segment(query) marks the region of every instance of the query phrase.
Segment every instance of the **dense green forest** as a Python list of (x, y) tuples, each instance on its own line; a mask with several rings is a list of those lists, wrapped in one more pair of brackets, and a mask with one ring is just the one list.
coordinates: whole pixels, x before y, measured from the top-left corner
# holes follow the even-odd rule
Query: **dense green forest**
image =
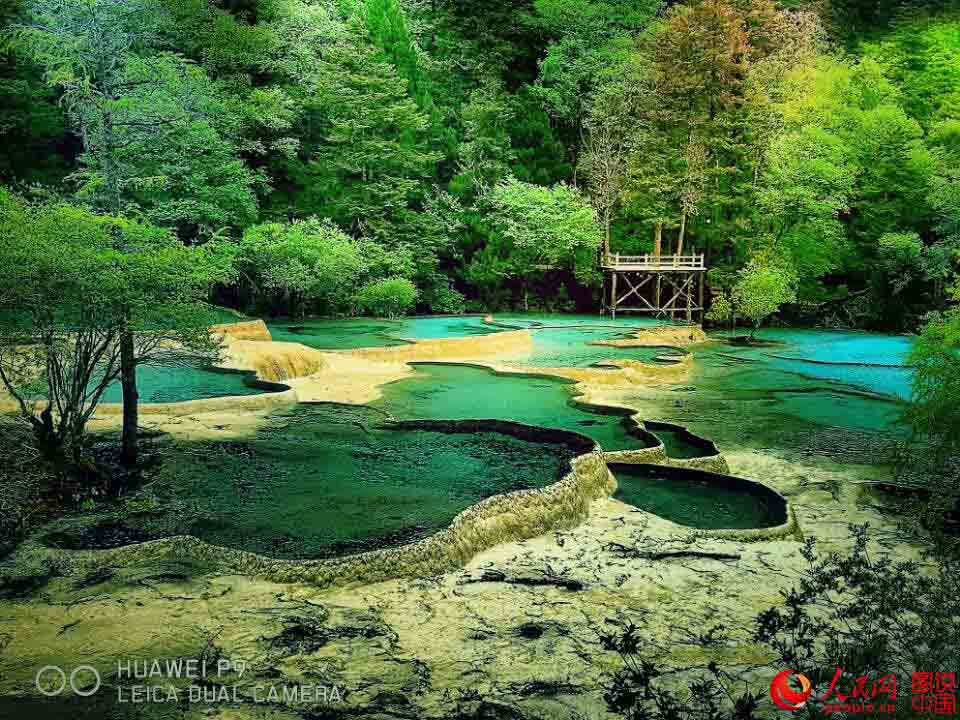
[[(263, 677), (320, 678), (321, 658), (398, 717), (545, 717), (546, 698), (589, 693), (617, 718), (746, 720), (766, 711), (762, 658), (747, 643), (773, 650), (777, 669), (799, 668), (823, 686), (833, 672), (903, 678), (957, 667), (960, 482), (960, 0), (0, 0), (0, 561), (2, 689), (14, 687), (17, 711), (31, 681), (9, 670), (97, 649), (100, 660), (157, 648), (175, 658), (231, 658), (238, 646), (270, 660)], [(708, 269), (702, 328), (536, 316), (505, 320), (447, 315), (509, 311), (600, 313), (604, 291), (601, 260), (608, 254), (703, 255)], [(771, 526), (657, 524), (609, 487), (618, 471), (629, 485), (633, 466), (669, 468), (661, 488), (688, 479), (703, 507), (665, 490), (669, 505), (726, 509), (723, 491), (751, 486), (750, 508), (782, 500)], [(328, 581), (322, 563), (410, 545), (425, 548), (410, 568), (386, 553), (320, 605), (304, 589)], [(517, 449), (535, 442), (559, 457), (576, 434), (595, 458), (574, 457), (542, 484), (524, 484), (548, 455)], [(519, 696), (537, 715), (461, 711), (489, 672), (491, 697)], [(358, 517), (384, 521), (299, 555), (300, 539), (346, 529)], [(524, 542), (453, 578), (472, 553)], [(269, 555), (227, 542), (257, 526)], [(148, 397), (148, 385), (175, 390), (185, 376), (199, 382), (188, 395)], [(215, 372), (238, 381), (223, 392), (204, 383)], [(390, 565), (405, 582), (390, 590), (378, 567)], [(416, 714), (427, 693), (444, 714)], [(611, 501), (590, 526), (588, 505)], [(425, 544), (443, 532), (450, 551)], [(650, 634), (629, 617), (661, 623)], [(668, 643), (681, 650), (658, 669)], [(245, 557), (213, 564), (221, 550)], [(750, 324), (749, 337), (722, 330)], [(295, 717), (334, 717), (297, 708)], [(446, 365), (432, 377), (419, 364)]]
[(723, 306), (750, 292), (729, 292), (746, 277), (772, 278), (798, 321), (913, 331), (928, 313), (947, 310), (956, 277), (960, 235), (960, 15), (940, 2), (715, 0), (677, 4), (648, 0), (513, 0), (499, 4), (460, 0), (4, 0), (2, 12), (6, 33), (0, 75), (0, 172), (6, 205), (31, 204), (31, 212), (63, 214), (82, 224), (82, 213), (108, 214), (173, 235), (186, 247), (228, 257), (231, 270), (218, 279), (215, 301), (249, 311), (300, 314), (439, 312), (504, 308), (597, 309), (599, 302), (598, 251), (705, 252), (713, 297)]

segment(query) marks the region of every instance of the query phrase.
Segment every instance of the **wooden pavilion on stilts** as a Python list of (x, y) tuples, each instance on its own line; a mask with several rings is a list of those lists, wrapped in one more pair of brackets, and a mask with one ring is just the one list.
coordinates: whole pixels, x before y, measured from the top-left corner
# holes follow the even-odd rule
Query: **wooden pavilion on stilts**
[(604, 279), (602, 315), (609, 311), (614, 319), (618, 312), (637, 312), (650, 313), (656, 317), (668, 317), (674, 319), (684, 319), (688, 322), (702, 322), (704, 309), (705, 258), (703, 254), (679, 255), (662, 255), (658, 253), (632, 256), (606, 252), (600, 261)]

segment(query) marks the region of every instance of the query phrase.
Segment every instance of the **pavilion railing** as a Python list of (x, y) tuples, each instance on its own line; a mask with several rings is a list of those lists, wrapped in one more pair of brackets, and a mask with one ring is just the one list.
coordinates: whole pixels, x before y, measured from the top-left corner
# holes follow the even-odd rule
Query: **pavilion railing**
[(704, 254), (676, 255), (656, 255), (652, 254), (636, 255), (625, 255), (618, 253), (610, 253), (604, 260), (603, 267), (616, 270), (705, 270), (705, 259)]

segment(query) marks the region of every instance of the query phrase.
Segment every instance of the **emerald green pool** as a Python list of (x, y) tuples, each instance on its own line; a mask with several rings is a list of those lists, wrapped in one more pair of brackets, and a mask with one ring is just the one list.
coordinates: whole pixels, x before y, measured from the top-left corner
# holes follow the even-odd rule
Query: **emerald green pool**
[(547, 328), (588, 327), (606, 330), (619, 330), (626, 331), (666, 324), (666, 321), (643, 316), (622, 316), (614, 320), (609, 315), (565, 313), (497, 313), (492, 316), (495, 323), (507, 329), (528, 328), (536, 329)]
[(533, 335), (533, 350), (503, 356), (508, 362), (531, 367), (584, 367), (619, 359), (668, 364), (678, 361), (676, 349), (665, 347), (622, 348), (590, 344), (594, 342), (629, 337), (630, 331), (658, 324), (651, 320), (638, 318), (615, 321), (590, 315), (542, 315), (522, 316), (508, 314), (495, 316), (493, 323), (486, 323), (482, 315), (416, 317), (396, 321), (357, 319), (336, 320), (324, 319), (310, 319), (302, 321), (267, 321), (273, 340), (301, 343), (317, 349), (330, 350), (345, 350), (366, 347), (387, 347), (422, 340), (488, 335), (512, 329), (530, 329)]
[(610, 464), (610, 468), (619, 483), (615, 497), (627, 503), (681, 525), (703, 529), (744, 529), (774, 527), (786, 522), (786, 505), (781, 497), (761, 485), (737, 478), (694, 470), (647, 465)]
[(572, 383), (562, 379), (524, 375), (501, 375), (486, 368), (463, 365), (415, 363), (416, 372), (413, 376), (384, 386), (382, 398), (372, 405), (398, 418), (449, 419), (485, 418), (509, 420), (522, 423), (579, 432), (593, 439), (605, 450), (622, 450), (655, 444), (651, 439), (632, 433), (625, 417), (632, 414), (626, 411), (618, 413), (575, 403), (571, 391)]
[(620, 347), (593, 343), (629, 337), (630, 333), (624, 329), (614, 330), (595, 327), (559, 327), (532, 329), (533, 343), (532, 350), (506, 355), (502, 359), (513, 364), (531, 367), (587, 367), (618, 360), (630, 360), (660, 364), (672, 364), (681, 360), (684, 351), (664, 346), (644, 347)]
[[(581, 405), (573, 400), (572, 383), (558, 378), (498, 373), (474, 365), (416, 363), (414, 375), (383, 387), (382, 398), (370, 406), (304, 405), (272, 414), (267, 425), (246, 442), (177, 444), (150, 487), (154, 507), (136, 516), (56, 532), (50, 541), (60, 546), (97, 547), (185, 533), (219, 544), (292, 559), (336, 556), (416, 540), (446, 526), (458, 512), (490, 495), (551, 484), (563, 473), (574, 453), (569, 445), (548, 439), (535, 442), (500, 432), (440, 432), (435, 429), (390, 428), (387, 418), (434, 420), (492, 419), (580, 433), (610, 451), (654, 446), (662, 440), (670, 457), (690, 459), (740, 447), (831, 457), (845, 463), (881, 464), (897, 433), (898, 401), (911, 372), (903, 363), (910, 341), (853, 333), (775, 331), (776, 345), (742, 347), (718, 341), (696, 349), (689, 383), (672, 386), (635, 386), (634, 395), (651, 420), (646, 431), (636, 429), (625, 411)], [(623, 500), (679, 523), (708, 528), (764, 527), (781, 523), (776, 496), (741, 483), (692, 474), (618, 467)], [(372, 321), (316, 321), (290, 333), (298, 337), (314, 337), (319, 344), (366, 345), (374, 335), (383, 343), (406, 342), (399, 338), (458, 336), (499, 331), (475, 315), (455, 318), (419, 318), (399, 323)], [(631, 349), (589, 345), (590, 341), (622, 336), (630, 326), (583, 326), (580, 318), (547, 322), (533, 319), (534, 352), (508, 360), (533, 366), (582, 366), (631, 354)], [(155, 402), (257, 392), (242, 375), (213, 373), (200, 368), (145, 368), (139, 374), (144, 401)], [(664, 348), (642, 348), (635, 352), (648, 360)]]
[[(774, 345), (759, 347), (725, 345), (725, 352), (742, 359), (760, 363), (784, 373), (822, 380), (829, 384), (855, 387), (865, 391), (902, 399), (909, 398), (912, 374), (907, 360), (913, 345), (912, 337), (887, 335), (862, 331), (768, 328), (760, 331), (757, 336), (760, 340), (773, 341)], [(724, 334), (718, 333), (712, 336), (719, 340), (724, 340)]]
[(718, 450), (712, 441), (692, 435), (686, 428), (666, 423), (648, 420), (644, 422), (645, 430), (655, 435), (663, 443), (668, 457), (679, 459), (688, 459), (718, 455)]
[(402, 339), (392, 337), (388, 334), (399, 327), (399, 323), (392, 323), (388, 321), (374, 321), (363, 319), (337, 320), (320, 319), (322, 320), (284, 321), (268, 321), (267, 326), (273, 340), (284, 342), (297, 342), (313, 348), (327, 350), (353, 349), (363, 347), (380, 347), (407, 344)]
[[(826, 457), (843, 462), (872, 465), (887, 462), (892, 445), (906, 432), (898, 419), (902, 411), (901, 396), (909, 388), (910, 369), (895, 364), (903, 345), (901, 338), (875, 350), (874, 362), (892, 361), (890, 368), (866, 367), (869, 377), (865, 381), (859, 366), (831, 365), (781, 360), (769, 354), (797, 353), (797, 357), (829, 352), (831, 332), (813, 330), (798, 342), (785, 342), (790, 336), (783, 332), (783, 345), (743, 348), (719, 342), (696, 348), (690, 382), (672, 389), (657, 400), (657, 418), (687, 426), (692, 432), (711, 439), (722, 449), (751, 448)], [(840, 335), (848, 353), (855, 349)]]
[(383, 428), (384, 415), (372, 409), (332, 404), (306, 404), (271, 415), (269, 425), (244, 442), (183, 443), (170, 453), (150, 487), (153, 507), (118, 524), (115, 519), (105, 519), (97, 526), (63, 530), (48, 535), (47, 542), (60, 547), (110, 547), (155, 537), (190, 534), (212, 543), (284, 558), (320, 558), (409, 542), (446, 527), (458, 513), (486, 497), (516, 490), (546, 486), (561, 478), (573, 456), (583, 452), (558, 441), (531, 442), (500, 432), (446, 432)]
[(298, 342), (313, 348), (325, 350), (342, 350), (366, 347), (386, 347), (406, 344), (418, 340), (484, 335), (499, 332), (504, 329), (484, 323), (482, 315), (465, 315), (461, 316), (439, 316), (417, 317), (394, 321), (357, 318), (340, 320), (320, 319), (267, 321), (267, 326), (273, 339), (279, 341)]
[[(253, 373), (222, 371), (194, 365), (165, 365), (143, 364), (137, 368), (137, 385), (141, 403), (164, 403), (209, 398), (253, 395), (265, 392), (264, 385), (253, 384)], [(103, 397), (103, 402), (112, 403), (122, 403), (122, 390), (119, 382), (113, 382), (106, 390)]]

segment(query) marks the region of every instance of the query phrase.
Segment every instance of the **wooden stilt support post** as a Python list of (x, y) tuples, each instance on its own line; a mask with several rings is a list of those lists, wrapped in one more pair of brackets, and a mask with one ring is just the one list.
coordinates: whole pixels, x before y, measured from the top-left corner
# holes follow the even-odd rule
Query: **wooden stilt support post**
[(617, 292), (617, 273), (615, 270), (612, 274), (611, 283), (612, 288), (611, 291), (611, 302), (612, 300), (611, 313), (612, 319), (616, 320), (617, 301), (618, 303)]
[(607, 273), (603, 271), (602, 275), (601, 288), (601, 309), (600, 314), (602, 318), (605, 315), (607, 303)]
[(692, 284), (695, 280), (694, 273), (688, 274), (686, 297), (686, 320), (689, 324), (692, 320), (692, 311), (693, 289)]
[(656, 275), (655, 305), (658, 312), (660, 311), (661, 305), (661, 285), (662, 275), (658, 272)]
[(703, 323), (705, 311), (704, 298), (705, 273), (700, 272), (702, 273), (698, 273), (699, 277), (699, 297), (700, 319), (701, 324)]

